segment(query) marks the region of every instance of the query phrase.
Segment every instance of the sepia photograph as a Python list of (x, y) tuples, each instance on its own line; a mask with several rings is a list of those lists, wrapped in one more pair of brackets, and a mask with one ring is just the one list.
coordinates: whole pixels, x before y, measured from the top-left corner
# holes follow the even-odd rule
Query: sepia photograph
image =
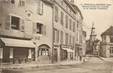
[(0, 73), (113, 73), (113, 0), (0, 0)]

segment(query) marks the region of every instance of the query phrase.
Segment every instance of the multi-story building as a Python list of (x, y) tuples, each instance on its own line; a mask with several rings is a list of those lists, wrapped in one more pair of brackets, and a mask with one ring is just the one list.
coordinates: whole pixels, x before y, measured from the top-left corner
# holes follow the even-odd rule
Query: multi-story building
[(80, 53), (78, 53), (80, 50), (80, 48), (82, 52), (82, 22), (83, 18), (81, 13), (79, 9), (75, 4), (74, 6), (74, 1), (64, 0), (55, 0), (54, 3), (54, 12), (53, 16), (54, 16), (53, 20), (54, 26), (53, 25), (54, 31), (53, 30), (54, 34), (53, 38), (54, 44), (53, 45), (54, 58), (55, 58), (54, 60), (58, 61), (67, 60), (71, 60), (75, 59), (75, 58), (80, 56)]
[(0, 46), (0, 60), (1, 58), (2, 62), (19, 63), (20, 63), (32, 61), (36, 61), (40, 63), (45, 63), (56, 62), (66, 60), (73, 60), (79, 57), (82, 50), (82, 22), (83, 18), (81, 13), (79, 9), (76, 5), (74, 5), (73, 1), (63, 0), (38, 0), (1, 0), (0, 5), (0, 9), (1, 13), (0, 14), (0, 38), (3, 46)]
[(52, 12), (51, 2), (44, 1), (40, 0), (1, 0), (0, 3), (0, 12), (1, 10), (0, 17), (0, 38), (5, 45), (3, 45), (5, 46), (0, 48), (0, 60), (1, 58), (3, 62), (12, 62), (17, 63), (26, 62), (32, 60), (32, 61), (36, 60), (41, 62), (46, 60), (49, 62), (49, 55), (51, 51), (52, 47)]
[(106, 30), (106, 31), (101, 34), (102, 39), (100, 53), (101, 51), (101, 56), (106, 57), (112, 57), (113, 55), (113, 26), (111, 26), (111, 27)]
[[(74, 4), (72, 4), (72, 5), (77, 12), (76, 13), (76, 19), (77, 25), (76, 26), (76, 30), (75, 39), (76, 37), (75, 44), (75, 56), (76, 60), (80, 60), (79, 59), (81, 60), (83, 55), (83, 50), (85, 53), (83, 46), (82, 48), (83, 44), (84, 37), (83, 34), (83, 17), (81, 12), (79, 8)], [(71, 2), (74, 2), (74, 0), (71, 0)]]

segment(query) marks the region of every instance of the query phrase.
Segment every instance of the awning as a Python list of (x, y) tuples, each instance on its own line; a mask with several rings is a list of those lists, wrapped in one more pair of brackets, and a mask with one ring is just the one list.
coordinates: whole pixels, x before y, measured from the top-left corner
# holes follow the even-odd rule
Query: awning
[(22, 40), (18, 39), (6, 38), (1, 38), (1, 39), (5, 44), (5, 46), (12, 47), (20, 47), (31, 48), (35, 48), (35, 46), (32, 41), (28, 40)]
[(1, 39), (0, 40), (0, 47), (5, 45)]
[(67, 51), (68, 52), (74, 52), (74, 50), (67, 48), (62, 48), (62, 49)]

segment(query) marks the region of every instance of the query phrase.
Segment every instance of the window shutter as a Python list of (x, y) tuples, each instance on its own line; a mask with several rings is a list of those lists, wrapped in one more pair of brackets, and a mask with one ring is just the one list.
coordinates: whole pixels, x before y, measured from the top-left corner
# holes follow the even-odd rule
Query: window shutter
[(6, 18), (5, 27), (5, 29), (9, 30), (10, 29), (11, 21), (11, 16), (9, 14)]
[(20, 19), (20, 31), (24, 32), (25, 28), (24, 24), (24, 20), (22, 19)]
[(58, 22), (58, 8), (59, 7), (55, 6), (55, 21)]
[(43, 25), (42, 28), (42, 34), (45, 35), (46, 35), (46, 25)]
[(33, 33), (36, 33), (37, 32), (37, 28), (35, 27), (37, 27), (35, 22), (34, 24), (33, 22)]

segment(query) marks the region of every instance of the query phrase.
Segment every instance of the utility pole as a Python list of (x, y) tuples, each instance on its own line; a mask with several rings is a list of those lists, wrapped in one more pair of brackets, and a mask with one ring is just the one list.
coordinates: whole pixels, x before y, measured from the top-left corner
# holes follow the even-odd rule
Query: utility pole
[(89, 42), (89, 47), (91, 50), (90, 49), (90, 54), (94, 55), (93, 54), (94, 48), (94, 42), (96, 35), (94, 34), (95, 30), (94, 32), (95, 29), (94, 24), (93, 22), (92, 25), (91, 32)]

